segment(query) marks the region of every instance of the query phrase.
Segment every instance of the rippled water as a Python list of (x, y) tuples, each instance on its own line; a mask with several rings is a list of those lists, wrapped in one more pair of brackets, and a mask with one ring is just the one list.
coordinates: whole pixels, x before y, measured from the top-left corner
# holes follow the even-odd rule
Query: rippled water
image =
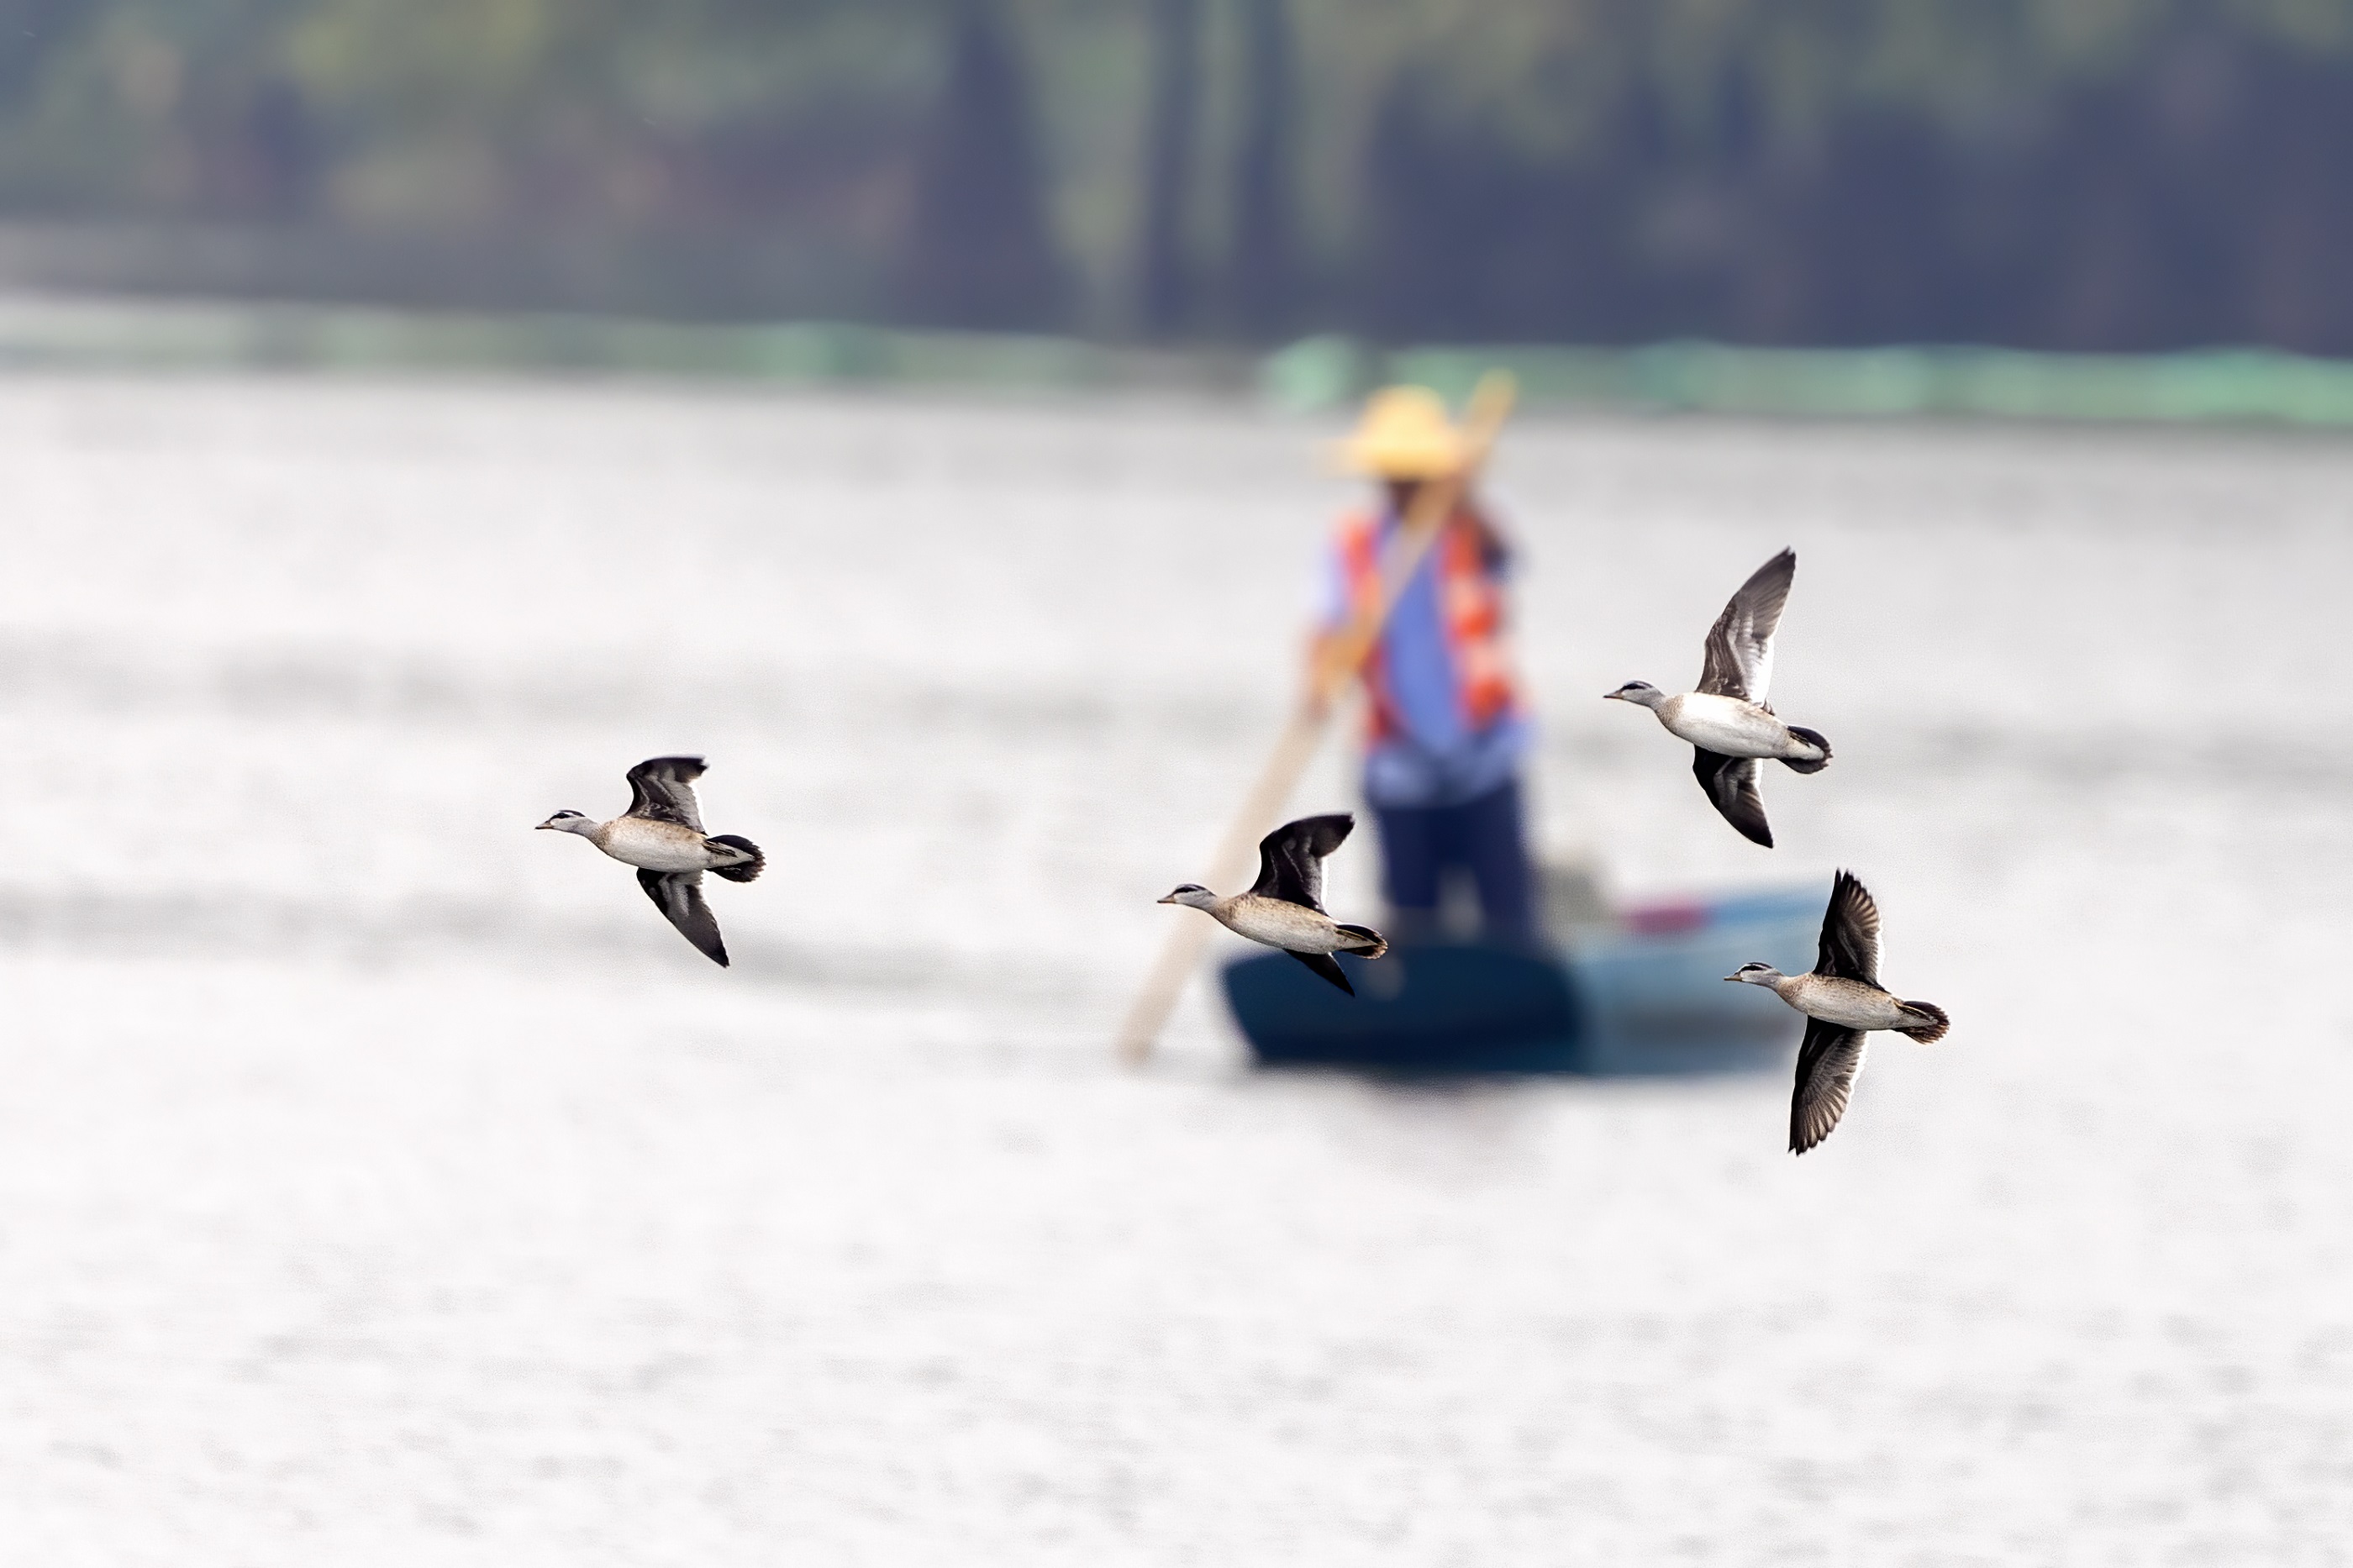
[[(49, 380), (0, 384), (0, 739), (10, 760), (0, 867), (0, 1538), (43, 1564), (2342, 1562), (2353, 1532), (2352, 1010), (2342, 993), (2353, 725), (2338, 602), (2353, 540), (2353, 447), (2287, 437), (1529, 421), (1497, 480), (1526, 550), (1525, 659), (1546, 724), (1540, 804), (1549, 847), (1593, 853), (1630, 894), (1863, 873), (1887, 912), (1886, 978), (1954, 1014), (1947, 1044), (1878, 1047), (1846, 1126), (1803, 1162), (1784, 1154), (1781, 1079), (1422, 1085), (1254, 1075), (1198, 992), (1149, 1072), (1113, 1065), (1108, 1029), (1221, 822), (1279, 719), (1318, 537), (1345, 493), (1315, 471), (1321, 428), (1190, 405), (995, 406), (612, 389)], [(1765, 783), (1782, 850), (1755, 851), (1712, 817), (1675, 744), (1599, 693), (1630, 677), (1683, 682), (1728, 589), (1784, 542), (1803, 558), (1776, 676), (1778, 706), (1837, 742), (1832, 771)], [(706, 818), (767, 847), (768, 878), (712, 891), (738, 963), (713, 969), (661, 924), (623, 868), (530, 826), (558, 806), (611, 812), (637, 758), (702, 751)], [(1335, 907), (1369, 910), (1369, 856), (1335, 862)], [(1298, 804), (1348, 799), (1333, 758)]]

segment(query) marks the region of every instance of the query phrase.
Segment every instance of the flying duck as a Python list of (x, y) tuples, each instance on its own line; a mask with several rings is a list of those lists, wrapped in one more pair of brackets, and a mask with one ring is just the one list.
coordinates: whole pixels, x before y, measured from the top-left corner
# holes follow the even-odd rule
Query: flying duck
[(1322, 860), (1339, 847), (1353, 828), (1353, 815), (1343, 813), (1297, 819), (1276, 829), (1261, 841), (1259, 879), (1248, 891), (1222, 898), (1198, 884), (1182, 884), (1157, 902), (1185, 905), (1201, 910), (1240, 936), (1284, 952), (1353, 996), (1354, 987), (1331, 953), (1345, 951), (1377, 959), (1388, 951), (1385, 938), (1371, 927), (1333, 921), (1320, 901), (1323, 879)]
[(696, 948), (723, 968), (730, 963), (719, 928), (700, 890), (704, 869), (738, 883), (754, 881), (765, 867), (763, 852), (748, 839), (735, 835), (705, 836), (691, 783), (706, 771), (702, 758), (673, 756), (649, 759), (628, 772), (633, 800), (626, 814), (602, 824), (575, 810), (559, 810), (537, 827), (573, 833), (587, 838), (609, 857), (638, 868), (640, 885), (662, 913)]
[(1694, 773), (1707, 796), (1727, 821), (1750, 840), (1770, 848), (1774, 842), (1757, 788), (1757, 759), (1778, 760), (1799, 773), (1818, 773), (1832, 755), (1828, 741), (1819, 731), (1780, 721), (1767, 700), (1773, 658), (1773, 638), (1794, 576), (1796, 554), (1787, 548), (1758, 569), (1732, 597), (1708, 634), (1700, 688), (1689, 694), (1668, 696), (1644, 681), (1630, 681), (1605, 696), (1651, 708), (1667, 731), (1695, 746)]
[(1878, 982), (1879, 915), (1871, 894), (1850, 871), (1838, 872), (1820, 931), (1818, 963), (1810, 973), (1788, 976), (1762, 963), (1748, 963), (1725, 980), (1771, 987), (1785, 1003), (1809, 1018), (1797, 1065), (1790, 1121), (1790, 1152), (1799, 1155), (1823, 1141), (1840, 1121), (1862, 1064), (1866, 1031), (1893, 1029), (1924, 1044), (1942, 1038), (1950, 1026), (1947, 1014), (1934, 1004), (1894, 997)]

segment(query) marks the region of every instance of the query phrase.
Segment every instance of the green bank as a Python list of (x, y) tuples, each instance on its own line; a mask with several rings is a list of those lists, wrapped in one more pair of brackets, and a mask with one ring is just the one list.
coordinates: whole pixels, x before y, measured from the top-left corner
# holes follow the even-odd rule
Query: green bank
[(1961, 345), (1791, 350), (1683, 341), (1625, 348), (1497, 344), (1382, 347), (1343, 337), (1314, 337), (1262, 355), (1240, 349), (1149, 349), (1050, 336), (907, 331), (836, 322), (708, 325), (565, 314), (472, 314), (261, 303), (22, 297), (0, 302), (0, 366), (16, 371), (211, 372), (260, 369), (375, 374), (501, 374), (650, 377), (1034, 395), (1124, 390), (1252, 395), (1281, 410), (1308, 414), (1340, 407), (1383, 382), (1411, 380), (1459, 398), (1485, 370), (1501, 367), (1518, 376), (1525, 402), (1536, 407), (1848, 419), (1947, 416), (2063, 421), (2353, 425), (2353, 363), (2245, 348), (2144, 355), (2062, 354)]

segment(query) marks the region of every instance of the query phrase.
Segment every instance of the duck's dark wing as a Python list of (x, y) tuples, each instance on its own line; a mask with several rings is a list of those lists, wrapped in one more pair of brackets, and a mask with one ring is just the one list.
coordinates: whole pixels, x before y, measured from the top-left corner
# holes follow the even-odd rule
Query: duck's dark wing
[(1754, 759), (1728, 757), (1695, 747), (1694, 775), (1721, 815), (1748, 839), (1770, 848), (1774, 842), (1757, 787), (1757, 762)]
[(730, 963), (717, 922), (701, 891), (702, 872), (663, 873), (641, 868), (638, 875), (641, 886), (669, 921), (700, 951), (723, 968)]
[(1288, 950), (1282, 950), (1321, 976), (1351, 995), (1355, 995), (1354, 988), (1344, 971), (1330, 954), (1309, 953)]
[(1880, 984), (1876, 973), (1880, 945), (1880, 917), (1872, 896), (1852, 872), (1842, 869), (1837, 874), (1821, 928), (1816, 973), (1858, 981), (1877, 988)]
[(1271, 833), (1260, 843), (1260, 875), (1250, 892), (1292, 902), (1323, 912), (1321, 860), (1341, 846), (1353, 828), (1353, 815), (1342, 813), (1293, 820)]
[(631, 769), (627, 775), (634, 795), (628, 816), (681, 824), (702, 833), (698, 803), (691, 784), (705, 772), (705, 764), (700, 757), (672, 756), (649, 759)]
[(1821, 1142), (1836, 1126), (1847, 1109), (1852, 1087), (1862, 1062), (1865, 1045), (1864, 1032), (1817, 1019), (1810, 1019), (1797, 1062), (1790, 1121), (1790, 1152), (1799, 1155)]
[(1787, 548), (1758, 569), (1732, 597), (1707, 636), (1699, 692), (1743, 699), (1761, 706), (1767, 705), (1772, 665), (1772, 643), (1794, 576), (1796, 555)]

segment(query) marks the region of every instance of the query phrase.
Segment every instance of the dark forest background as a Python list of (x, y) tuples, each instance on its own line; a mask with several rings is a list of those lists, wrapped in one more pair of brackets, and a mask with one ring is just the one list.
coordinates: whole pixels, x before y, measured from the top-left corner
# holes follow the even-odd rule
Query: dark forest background
[(798, 315), (1168, 341), (1268, 342), (1329, 329), (1385, 340), (1636, 342), (1691, 334), (1748, 343), (1986, 342), (2073, 350), (2144, 350), (2235, 342), (2353, 354), (2353, 0), (0, 0), (0, 283), (637, 311), (702, 318)]

